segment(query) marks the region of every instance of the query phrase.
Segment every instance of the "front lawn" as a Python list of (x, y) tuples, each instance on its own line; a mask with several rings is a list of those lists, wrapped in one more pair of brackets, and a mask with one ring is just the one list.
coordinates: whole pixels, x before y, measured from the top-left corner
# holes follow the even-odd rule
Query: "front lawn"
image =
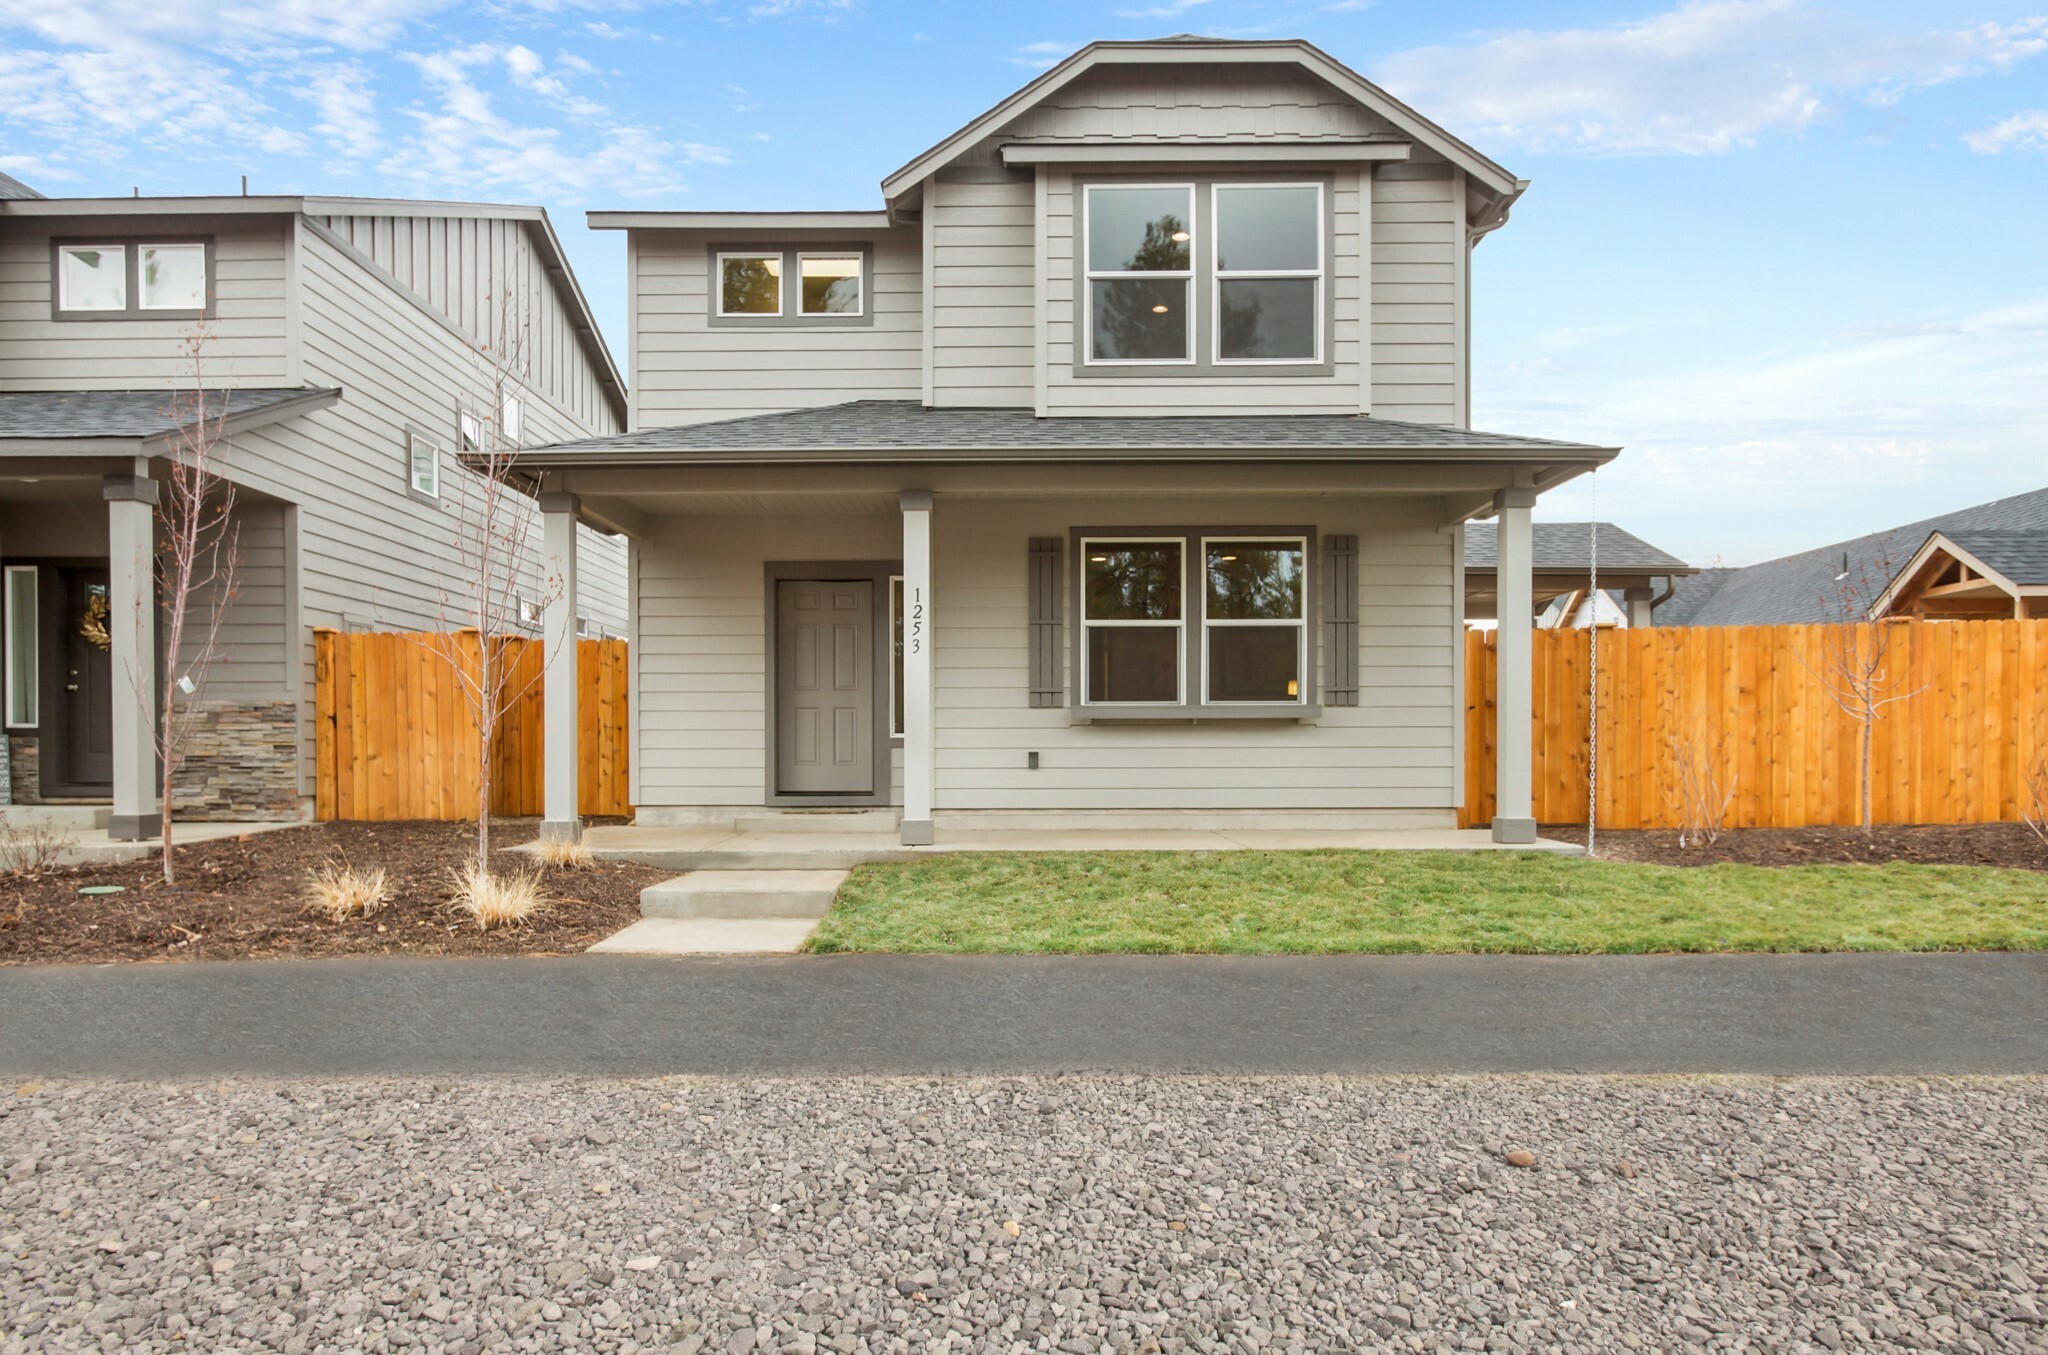
[(1924, 865), (1717, 866), (1684, 868), (1517, 853), (1230, 852), (963, 853), (855, 870), (810, 941), (812, 951), (1019, 953), (1571, 953), (2019, 950), (2048, 949), (2048, 872)]

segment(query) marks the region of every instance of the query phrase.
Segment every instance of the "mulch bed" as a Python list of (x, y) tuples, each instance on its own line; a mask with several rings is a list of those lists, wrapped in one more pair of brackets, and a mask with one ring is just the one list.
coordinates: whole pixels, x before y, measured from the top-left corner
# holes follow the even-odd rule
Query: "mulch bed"
[[(1818, 827), (1727, 830), (1712, 845), (1680, 848), (1676, 830), (1601, 830), (1597, 837), (1597, 853), (1604, 859), (1684, 866), (1730, 863), (1765, 866), (1905, 863), (2005, 867), (2048, 871), (2048, 846), (2023, 822), (1959, 825), (1877, 825), (1870, 837), (1854, 827)], [(1543, 825), (1540, 833), (1554, 839), (1583, 844), (1586, 836), (1583, 825)]]
[[(166, 890), (157, 858), (111, 866), (62, 868), (31, 878), (0, 879), (0, 963), (188, 959), (294, 958), (367, 954), (508, 955), (576, 952), (639, 919), (639, 891), (675, 872), (641, 865), (611, 863), (545, 872), (545, 886), (557, 902), (524, 925), (483, 932), (449, 903), (451, 873), (474, 851), (474, 822), (322, 823), (177, 849), (179, 888)], [(335, 923), (303, 910), (302, 892), (309, 870), (329, 861), (387, 870), (392, 900), (376, 917)], [(494, 821), (493, 851), (533, 839), (536, 819)], [(126, 892), (107, 895), (79, 894), (90, 885), (121, 885)], [(503, 866), (531, 868), (524, 855), (505, 855)]]

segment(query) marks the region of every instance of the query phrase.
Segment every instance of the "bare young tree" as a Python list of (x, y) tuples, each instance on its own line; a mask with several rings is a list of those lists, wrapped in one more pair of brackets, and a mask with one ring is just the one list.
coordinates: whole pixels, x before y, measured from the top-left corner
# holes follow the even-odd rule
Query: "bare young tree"
[(1831, 588), (1821, 598), (1825, 620), (1818, 657), (1806, 661), (1836, 705), (1857, 722), (1859, 742), (1860, 823), (1865, 835), (1873, 834), (1873, 747), (1875, 726), (1888, 707), (1918, 695), (1921, 689), (1902, 690), (1903, 676), (1894, 663), (1893, 645), (1900, 623), (1873, 619), (1874, 609), (1897, 570), (1888, 552), (1880, 546), (1857, 561), (1843, 554)]
[(2021, 768), (2020, 806), (2022, 818), (2044, 846), (2048, 848), (2048, 751), (2036, 750), (2032, 761)]
[(562, 590), (562, 576), (536, 559), (534, 502), (521, 487), (516, 469), (521, 442), (519, 390), (525, 367), (526, 327), (509, 290), (498, 299), (496, 332), (490, 340), (469, 344), (474, 369), (472, 406), (462, 413), (460, 456), (469, 473), (456, 476), (448, 496), (456, 507), (456, 566), (452, 583), (440, 590), (440, 626), (427, 642), (444, 654), (474, 725), (477, 742), (478, 787), (475, 871), (488, 879), (494, 746), (508, 712), (544, 677), (544, 664), (523, 659), (519, 641)]
[(1674, 734), (1668, 737), (1681, 811), (1680, 848), (1711, 845), (1717, 841), (1734, 798), (1737, 776), (1729, 775), (1724, 788), (1721, 771), (1725, 763), (1720, 747), (1709, 737), (1703, 725), (1695, 724), (1689, 734)]
[(219, 472), (226, 408), (217, 391), (210, 398), (205, 379), (205, 355), (212, 336), (202, 322), (183, 344), (190, 385), (175, 395), (168, 411), (177, 430), (167, 450), (168, 473), (158, 485), (156, 575), (165, 669), (158, 710), (145, 714), (152, 724), (159, 772), (163, 878), (167, 886), (176, 883), (173, 844), (173, 782), (184, 762), (191, 729), (201, 713), (206, 679), (219, 654), (223, 622), (238, 592), (238, 529), (234, 518), (235, 486)]

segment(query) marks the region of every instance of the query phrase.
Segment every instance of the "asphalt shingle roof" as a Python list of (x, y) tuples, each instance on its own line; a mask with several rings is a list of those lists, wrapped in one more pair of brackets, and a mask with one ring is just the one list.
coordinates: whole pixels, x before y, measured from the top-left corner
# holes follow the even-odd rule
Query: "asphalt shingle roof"
[[(1534, 522), (1532, 534), (1532, 565), (1538, 570), (1583, 570), (1588, 568), (1592, 533), (1587, 522)], [(1598, 523), (1599, 566), (1640, 573), (1644, 571), (1694, 572), (1693, 566), (1611, 523)], [(1497, 521), (1468, 522), (1465, 532), (1465, 564), (1468, 569), (1497, 568)]]
[(0, 171), (0, 200), (26, 200), (44, 198), (43, 194), (5, 173)]
[(824, 407), (638, 431), (621, 435), (563, 443), (522, 454), (526, 462), (568, 460), (577, 455), (742, 452), (1012, 451), (1225, 449), (1342, 451), (1347, 449), (1496, 450), (1513, 453), (1554, 451), (1574, 457), (1611, 450), (1581, 444), (1355, 416), (1293, 416), (1037, 417), (1028, 409), (928, 409), (918, 401), (862, 400)]
[(1879, 593), (1936, 530), (1949, 535), (1974, 531), (2048, 531), (2048, 487), (1744, 568), (1705, 570), (1693, 578), (1676, 580), (1676, 595), (1656, 610), (1658, 625), (1734, 625), (1815, 622), (1829, 619), (1836, 599), (1836, 576), (1846, 567), (1859, 592)]
[[(165, 390), (142, 391), (0, 392), (0, 439), (149, 438), (170, 432), (192, 417), (192, 396)], [(319, 392), (303, 388), (258, 388), (207, 393), (206, 417), (243, 416), (302, 400)]]
[(2018, 586), (2048, 585), (2048, 526), (2038, 530), (2011, 530), (1965, 529), (1942, 532), (1943, 538), (1973, 555)]

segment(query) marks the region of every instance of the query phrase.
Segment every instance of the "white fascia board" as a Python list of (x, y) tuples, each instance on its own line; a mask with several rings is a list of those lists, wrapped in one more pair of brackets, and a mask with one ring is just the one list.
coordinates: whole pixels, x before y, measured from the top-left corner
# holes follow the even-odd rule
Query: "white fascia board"
[(1397, 162), (1410, 160), (1412, 145), (1406, 142), (1306, 141), (1288, 142), (1108, 142), (1070, 143), (1016, 142), (1003, 144), (999, 150), (1006, 165), (1079, 165), (1131, 163), (1228, 163)]
[(886, 230), (891, 224), (887, 211), (855, 211), (779, 212), (656, 212), (594, 211), (587, 213), (587, 224), (593, 230), (674, 229), (749, 231), (823, 230)]
[(373, 198), (287, 195), (223, 195), (89, 198), (0, 199), (0, 212), (14, 216), (41, 217), (81, 216), (256, 215), (301, 213), (311, 215), (433, 215), (450, 217), (537, 220), (544, 215), (542, 208), (526, 205)]

